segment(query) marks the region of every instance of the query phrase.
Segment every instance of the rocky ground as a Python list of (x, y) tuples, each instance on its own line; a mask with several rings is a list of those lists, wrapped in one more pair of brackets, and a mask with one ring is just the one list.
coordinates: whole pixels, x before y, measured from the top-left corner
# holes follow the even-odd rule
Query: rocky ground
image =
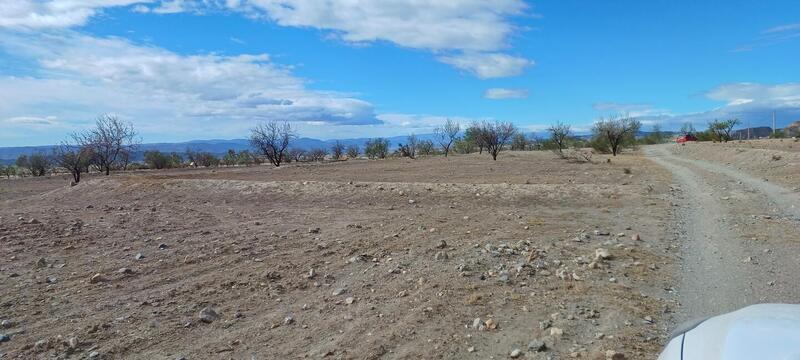
[(619, 155), (609, 163), (597, 155), (594, 164), (571, 163), (544, 152), (503, 152), (497, 162), (479, 155), (376, 161), (359, 160), (311, 165), (133, 173), (91, 178), (71, 188), (62, 177), (0, 181), (0, 335), (0, 358), (265, 359), (318, 358), (343, 359), (448, 359), (527, 358), (654, 359), (663, 344), (676, 307), (680, 245), (671, 229), (677, 218), (675, 187), (668, 170), (638, 154)]
[(693, 143), (682, 146), (672, 144), (652, 147), (645, 150), (648, 156), (674, 174), (679, 223), (674, 227), (678, 242), (682, 245), (681, 275), (678, 287), (680, 306), (676, 318), (680, 320), (711, 316), (735, 310), (746, 305), (765, 302), (796, 303), (800, 297), (800, 235), (800, 187), (791, 188), (800, 184), (800, 152), (784, 147), (788, 141), (731, 142), (727, 144)]

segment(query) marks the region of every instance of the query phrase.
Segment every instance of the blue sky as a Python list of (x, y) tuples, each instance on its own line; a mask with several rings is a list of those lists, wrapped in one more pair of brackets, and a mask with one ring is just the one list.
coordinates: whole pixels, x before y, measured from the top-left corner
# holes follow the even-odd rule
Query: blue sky
[(465, 123), (478, 120), (510, 120), (527, 131), (537, 131), (556, 121), (567, 122), (584, 131), (599, 117), (624, 112), (640, 118), (647, 126), (657, 123), (670, 130), (688, 121), (701, 128), (713, 118), (737, 117), (745, 123), (767, 125), (774, 110), (781, 126), (800, 119), (800, 3), (793, 1), (590, 1), (452, 0), (444, 2), (409, 0), (362, 1), (350, 0), (21, 0), (0, 3), (0, 146), (52, 144), (92, 124), (94, 117), (109, 112), (133, 123), (145, 142), (247, 137), (247, 130), (260, 120), (290, 120), (303, 135), (325, 139), (426, 133), (449, 117)]

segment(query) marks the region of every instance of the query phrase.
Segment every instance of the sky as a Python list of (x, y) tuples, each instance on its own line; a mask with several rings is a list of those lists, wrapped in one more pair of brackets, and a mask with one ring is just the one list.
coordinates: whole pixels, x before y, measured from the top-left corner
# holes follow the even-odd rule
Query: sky
[(745, 125), (770, 125), (773, 111), (780, 127), (800, 118), (800, 1), (736, 1), (620, 0), (616, 1), (430, 0), (0, 0), (0, 146), (47, 145), (66, 139), (70, 133), (90, 128), (100, 114), (113, 114), (135, 126), (143, 142), (171, 142), (204, 139), (244, 138), (256, 123), (273, 120), (288, 121), (304, 136), (323, 139), (426, 134), (449, 118), (467, 124), (473, 121), (511, 121), (524, 131), (540, 131), (555, 122), (570, 123), (576, 131), (588, 131), (598, 118), (624, 113), (641, 119), (646, 130), (657, 123), (664, 129), (677, 129), (687, 121), (702, 129), (712, 119), (738, 118)]

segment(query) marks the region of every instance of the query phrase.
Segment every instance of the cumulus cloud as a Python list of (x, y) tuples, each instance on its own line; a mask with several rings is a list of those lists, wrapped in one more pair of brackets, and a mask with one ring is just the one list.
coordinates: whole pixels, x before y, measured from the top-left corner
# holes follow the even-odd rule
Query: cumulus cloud
[(416, 0), (398, 0), (390, 3), (371, 1), (332, 0), (328, 1), (300, 0), (244, 0), (235, 4), (235, 8), (246, 12), (253, 16), (265, 17), (283, 26), (306, 27), (332, 31), (333, 35), (347, 42), (358, 43), (385, 41), (404, 47), (427, 50), (437, 53), (439, 60), (483, 79), (518, 75), (533, 62), (529, 60), (497, 52), (509, 47), (509, 39), (518, 29), (509, 18), (523, 15), (529, 8), (522, 0), (501, 0), (488, 2), (481, 0), (456, 0), (444, 2), (420, 2)]
[(228, 10), (242, 13), (249, 17), (267, 19), (282, 26), (319, 29), (329, 31), (330, 35), (346, 42), (358, 44), (384, 41), (403, 47), (430, 51), (436, 54), (438, 59), (483, 79), (518, 75), (533, 62), (521, 57), (508, 55), (500, 52), (510, 47), (510, 38), (521, 29), (513, 24), (512, 18), (527, 15), (534, 15), (523, 0), (461, 0), (421, 2), (417, 0), (396, 0), (391, 3), (367, 0), (166, 0), (16, 0), (0, 6), (0, 27), (23, 29), (64, 28), (82, 25), (105, 8), (127, 6), (134, 12), (166, 14), (185, 12), (201, 13), (213, 10)]
[[(214, 127), (240, 133), (256, 120), (315, 121), (333, 125), (351, 125), (380, 124), (370, 103), (342, 93), (308, 90), (306, 81), (293, 75), (289, 68), (273, 63), (266, 54), (226, 56), (208, 54), (196, 55), (180, 55), (157, 47), (143, 46), (118, 38), (99, 38), (73, 33), (57, 35), (0, 34), (0, 49), (36, 64), (40, 69), (34, 77), (0, 77), (0, 119), (24, 116), (55, 116), (66, 119), (82, 119), (89, 121), (99, 113), (114, 112), (136, 119), (143, 127), (162, 128), (166, 131), (179, 128), (205, 131)], [(6, 126), (21, 124), (7, 121)], [(196, 124), (206, 124), (205, 129)], [(31, 111), (42, 112), (31, 115)]]
[(492, 88), (489, 88), (484, 93), (484, 98), (491, 99), (518, 99), (527, 98), (529, 93), (530, 92), (526, 89)]
[(11, 0), (0, 3), (0, 28), (40, 29), (45, 28), (62, 28), (82, 25), (104, 8), (146, 3), (152, 2), (154, 0), (72, 0), (68, 1), (54, 0)]

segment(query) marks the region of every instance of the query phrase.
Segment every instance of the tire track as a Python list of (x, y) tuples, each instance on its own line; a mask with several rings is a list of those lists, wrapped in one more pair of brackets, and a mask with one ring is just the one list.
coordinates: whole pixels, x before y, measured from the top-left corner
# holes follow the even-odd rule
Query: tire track
[[(678, 157), (670, 153), (667, 146), (646, 147), (645, 152), (650, 159), (669, 170), (684, 191), (680, 207), (681, 272), (679, 287), (679, 299), (681, 306), (676, 320), (680, 321), (693, 318), (709, 316), (734, 310), (750, 304), (766, 302), (796, 302), (800, 299), (797, 287), (800, 282), (800, 265), (797, 254), (800, 254), (800, 242), (790, 239), (795, 232), (798, 210), (793, 199), (795, 195), (778, 186), (715, 164)], [(748, 212), (766, 212), (770, 208), (781, 216), (793, 219), (787, 232), (783, 229), (786, 224), (767, 223), (761, 216), (746, 217)], [(779, 235), (757, 242), (745, 237), (743, 230)], [(726, 191), (740, 197), (735, 201), (727, 201), (728, 196), (719, 196)], [(747, 188), (742, 192), (732, 188), (738, 184)]]

